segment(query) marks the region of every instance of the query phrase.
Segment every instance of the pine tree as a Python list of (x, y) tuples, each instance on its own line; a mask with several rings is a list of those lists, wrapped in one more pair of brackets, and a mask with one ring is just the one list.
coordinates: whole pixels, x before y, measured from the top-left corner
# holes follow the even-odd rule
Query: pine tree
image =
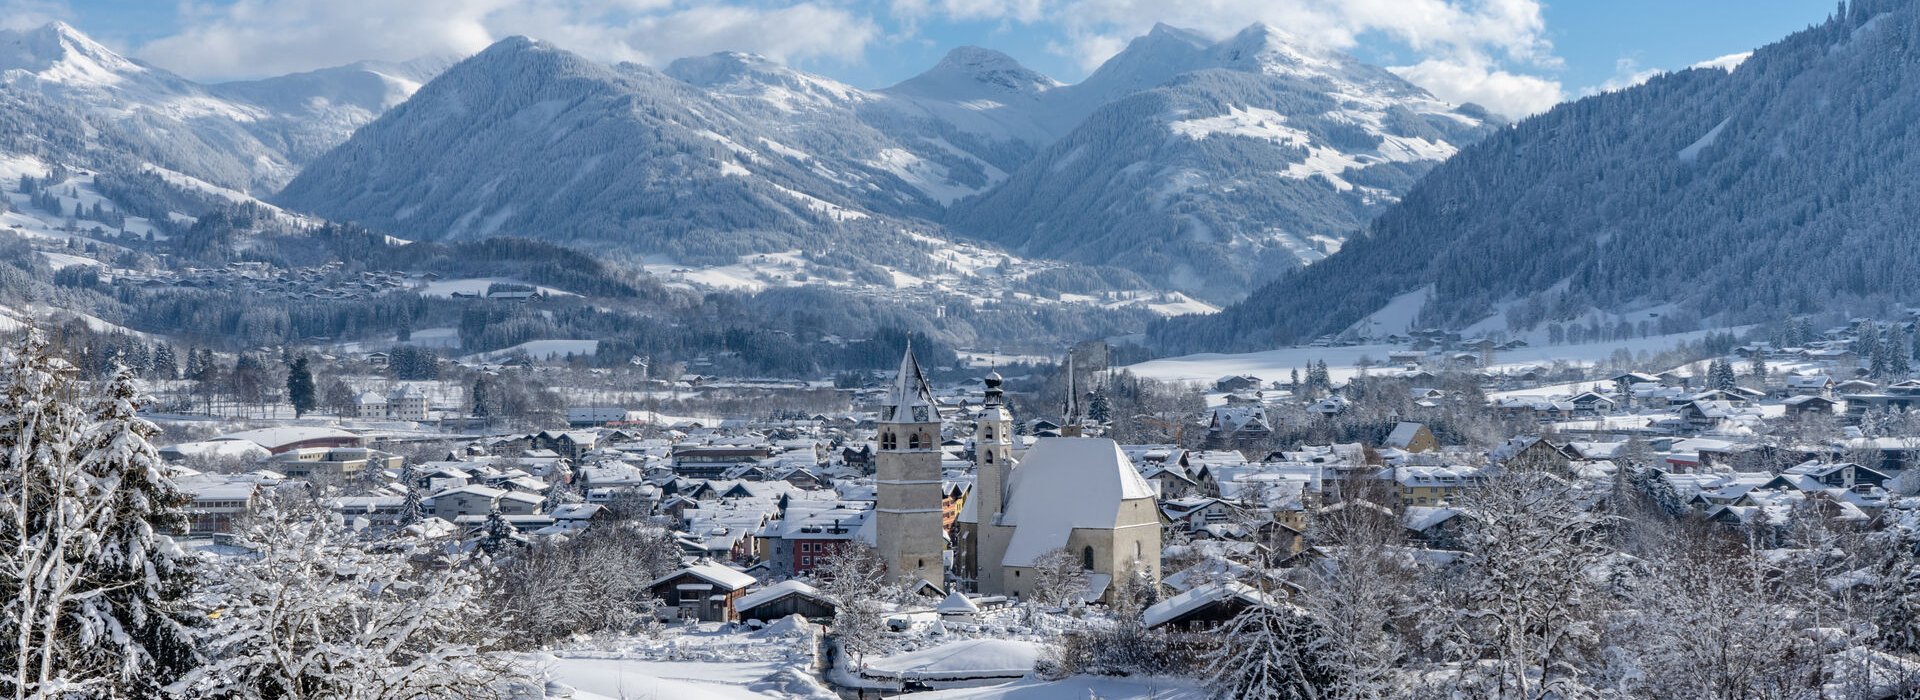
[(512, 540), (513, 536), (517, 534), (517, 530), (496, 507), (489, 515), (483, 527), (484, 534), (479, 544), (480, 548), (490, 555), (499, 555)]
[(1768, 375), (1768, 371), (1763, 351), (1756, 350), (1751, 359), (1749, 367), (1749, 375), (1758, 383), (1763, 385), (1767, 379)]
[(295, 358), (290, 365), (286, 380), (287, 397), (294, 410), (297, 418), (313, 410), (317, 403), (317, 394), (314, 378), (309, 368), (309, 359), (303, 355)]
[(492, 399), (490, 386), (485, 377), (476, 379), (470, 392), (470, 396), (472, 407), (471, 413), (474, 417), (483, 418), (490, 417), (492, 413), (491, 408)]
[(153, 355), (153, 368), (152, 375), (156, 378), (162, 380), (172, 380), (177, 378), (179, 369), (177, 360), (173, 349), (169, 344), (161, 343), (155, 347)]

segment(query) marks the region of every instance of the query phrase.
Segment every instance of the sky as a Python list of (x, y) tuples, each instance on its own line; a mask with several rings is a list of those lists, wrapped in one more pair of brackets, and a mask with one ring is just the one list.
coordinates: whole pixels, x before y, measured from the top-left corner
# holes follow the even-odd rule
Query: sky
[(1537, 113), (1561, 101), (1641, 82), (1654, 74), (1748, 51), (1825, 19), (1835, 0), (550, 0), (0, 0), (0, 22), (13, 29), (61, 19), (123, 53), (201, 81), (263, 77), (372, 59), (389, 60), (472, 53), (501, 38), (522, 33), (601, 60), (663, 65), (675, 58), (724, 50), (752, 51), (863, 88), (885, 87), (930, 67), (951, 48), (968, 44), (997, 49), (1058, 80), (1074, 83), (1158, 21), (1222, 38), (1253, 22), (1266, 22), (1306, 44), (1343, 51), (1390, 69), (1451, 102), (1475, 102), (1511, 117)]

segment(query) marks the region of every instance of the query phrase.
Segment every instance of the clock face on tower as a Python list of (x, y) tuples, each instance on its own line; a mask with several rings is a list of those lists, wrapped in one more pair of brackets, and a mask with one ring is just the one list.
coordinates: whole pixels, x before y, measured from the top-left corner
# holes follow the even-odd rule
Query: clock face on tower
[(928, 418), (928, 407), (922, 406), (916, 406), (913, 410), (913, 417), (915, 422), (927, 422)]

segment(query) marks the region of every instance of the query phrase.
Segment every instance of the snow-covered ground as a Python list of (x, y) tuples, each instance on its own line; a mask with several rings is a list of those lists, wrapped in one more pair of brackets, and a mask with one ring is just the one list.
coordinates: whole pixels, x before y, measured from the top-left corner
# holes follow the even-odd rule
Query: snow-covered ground
[(449, 297), (455, 294), (481, 295), (486, 293), (490, 285), (497, 283), (522, 285), (535, 288), (542, 293), (551, 296), (577, 296), (576, 294), (555, 288), (537, 285), (509, 278), (465, 278), (459, 279), (432, 281), (414, 290), (423, 297)]
[[(1325, 361), (1334, 381), (1344, 381), (1358, 373), (1358, 363), (1363, 358), (1371, 358), (1376, 366), (1385, 362), (1390, 352), (1406, 350), (1403, 346), (1381, 344), (1340, 347), (1293, 347), (1243, 354), (1206, 353), (1154, 360), (1126, 367), (1136, 375), (1163, 381), (1211, 381), (1224, 375), (1251, 374), (1270, 381), (1286, 379), (1292, 370), (1303, 370), (1310, 362)], [(1547, 364), (1557, 361), (1592, 364), (1604, 361), (1617, 350), (1654, 353), (1669, 350), (1684, 342), (1696, 342), (1710, 333), (1725, 331), (1696, 331), (1686, 333), (1595, 343), (1568, 345), (1543, 345), (1496, 352), (1494, 369)]]
[(816, 627), (803, 624), (777, 624), (775, 628), (758, 631), (735, 630), (712, 622), (690, 627), (670, 626), (653, 635), (598, 640), (527, 657), (530, 666), (550, 682), (573, 688), (575, 700), (678, 699), (746, 700), (751, 699), (831, 700), (837, 697), (811, 673)]
[(599, 340), (561, 339), (531, 341), (491, 352), (478, 354), (475, 357), (484, 361), (496, 361), (513, 356), (517, 352), (523, 351), (532, 359), (541, 361), (563, 359), (570, 355), (575, 356), (592, 356), (597, 351)]

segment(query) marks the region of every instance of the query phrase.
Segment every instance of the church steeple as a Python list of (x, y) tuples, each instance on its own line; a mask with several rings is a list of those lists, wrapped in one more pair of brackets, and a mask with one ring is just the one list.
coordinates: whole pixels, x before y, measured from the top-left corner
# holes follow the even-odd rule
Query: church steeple
[(1069, 348), (1066, 358), (1066, 395), (1060, 432), (1061, 437), (1080, 437), (1083, 431), (1079, 403), (1073, 350)]
[(940, 418), (929, 386), (914, 354), (909, 339), (894, 381), (882, 403), (881, 423), (917, 423), (938, 422)]

